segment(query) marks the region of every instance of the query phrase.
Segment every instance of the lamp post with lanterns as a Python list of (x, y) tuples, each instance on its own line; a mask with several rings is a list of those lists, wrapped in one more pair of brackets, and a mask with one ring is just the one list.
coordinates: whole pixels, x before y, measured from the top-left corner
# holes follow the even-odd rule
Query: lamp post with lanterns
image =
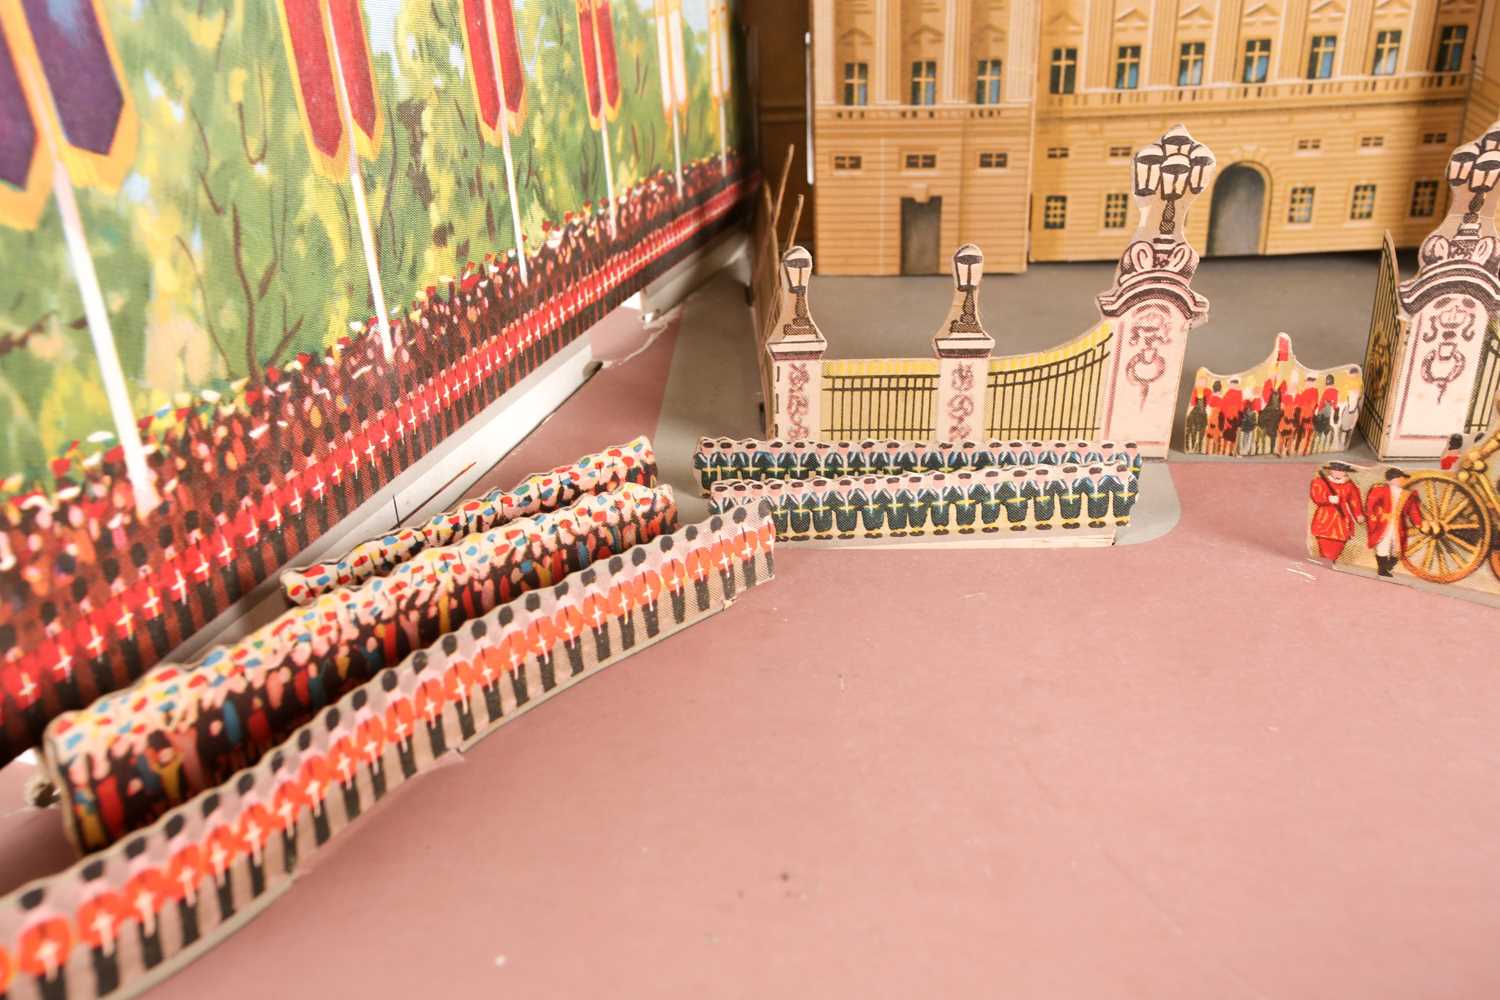
[(1207, 187), (1216, 161), (1212, 153), (1179, 124), (1137, 153), (1132, 162), (1132, 183), (1140, 223), (1118, 264), (1114, 284), (1097, 298), (1101, 316), (1110, 329), (1108, 369), (1099, 399), (1098, 428), (1103, 439), (1135, 443), (1144, 457), (1164, 457), (1168, 452), (1187, 337), (1193, 326), (1207, 317), (1209, 303), (1190, 286), (1200, 260), (1185, 234), (1187, 208)]
[(772, 390), (770, 432), (773, 437), (785, 440), (807, 440), (817, 438), (821, 428), (821, 392), (822, 358), (828, 343), (812, 318), (808, 302), (808, 285), (813, 268), (813, 256), (802, 246), (791, 246), (781, 259), (782, 278), (773, 332), (766, 346), (774, 371)]
[(1398, 286), (1397, 300), (1404, 323), (1395, 347), (1392, 380), (1381, 399), (1379, 455), (1382, 459), (1432, 458), (1443, 452), (1451, 435), (1471, 431), (1471, 422), (1482, 425), (1489, 419), (1491, 400), (1474, 398), (1489, 327), (1500, 315), (1500, 236), (1494, 221), (1497, 204), (1493, 194), (1500, 181), (1500, 122), (1494, 123), (1483, 135), (1456, 148), (1448, 163), (1447, 178), (1451, 191), (1448, 215), (1420, 246), (1418, 273)]

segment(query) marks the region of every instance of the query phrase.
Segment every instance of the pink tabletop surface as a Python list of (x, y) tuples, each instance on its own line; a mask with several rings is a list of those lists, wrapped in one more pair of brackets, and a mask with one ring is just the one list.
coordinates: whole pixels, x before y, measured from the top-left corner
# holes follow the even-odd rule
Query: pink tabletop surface
[[(260, 918), (157, 990), (166, 997), (742, 997), (1389, 998), (1500, 996), (1500, 682), (1491, 609), (1331, 572), (1301, 555), (1308, 464), (1174, 466), (1182, 523), (1161, 541), (1109, 550), (908, 552), (779, 549), (776, 582), (747, 594), (732, 610), (619, 665), (502, 729), (456, 762), (400, 790), (354, 828)], [(628, 363), (601, 373), (496, 469), (495, 483), (655, 428), (676, 330)]]

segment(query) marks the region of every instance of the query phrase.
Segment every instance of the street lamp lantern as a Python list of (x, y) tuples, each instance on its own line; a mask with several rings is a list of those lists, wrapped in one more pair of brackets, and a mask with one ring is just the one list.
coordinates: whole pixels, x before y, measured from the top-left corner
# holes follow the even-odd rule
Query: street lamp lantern
[(993, 346), (993, 340), (985, 330), (979, 318), (977, 302), (978, 287), (984, 274), (984, 256), (980, 248), (973, 244), (964, 244), (955, 251), (952, 258), (952, 271), (955, 288), (954, 297), (944, 324), (933, 337), (934, 349), (939, 357), (975, 357), (988, 355)]
[(984, 261), (982, 253), (976, 245), (966, 244), (957, 251), (953, 259), (955, 280), (960, 290), (971, 293), (976, 287), (975, 268), (979, 267), (981, 275)]
[(1478, 155), (1475, 161), (1469, 185), (1474, 192), (1487, 192), (1494, 189), (1500, 178), (1500, 149), (1488, 149)]
[(953, 271), (956, 288), (963, 296), (958, 316), (949, 321), (949, 336), (987, 336), (978, 320), (976, 295), (978, 284), (983, 274), (984, 257), (980, 248), (973, 244), (964, 244), (953, 255)]
[(1134, 164), (1135, 193), (1139, 196), (1148, 196), (1156, 192), (1160, 179), (1161, 167), (1166, 155), (1160, 144), (1152, 144), (1139, 152), (1135, 157)]
[(796, 338), (812, 336), (821, 337), (811, 319), (807, 299), (808, 283), (813, 264), (811, 254), (802, 246), (793, 246), (783, 255), (782, 266), (787, 283), (787, 291), (793, 296), (793, 317), (783, 328), (784, 334)]
[(1479, 157), (1479, 148), (1477, 143), (1471, 142), (1459, 146), (1454, 151), (1450, 159), (1448, 169), (1448, 179), (1451, 185), (1455, 186), (1468, 184), (1475, 164)]
[(783, 269), (788, 282), (788, 290), (797, 294), (806, 293), (808, 278), (812, 268), (812, 257), (802, 246), (793, 246), (783, 256)]

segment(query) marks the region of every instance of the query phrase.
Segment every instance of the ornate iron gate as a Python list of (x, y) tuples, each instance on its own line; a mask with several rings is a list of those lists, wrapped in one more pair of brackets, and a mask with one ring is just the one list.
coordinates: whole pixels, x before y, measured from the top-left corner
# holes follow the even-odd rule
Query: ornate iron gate
[(1395, 370), (1395, 354), (1400, 339), (1401, 325), (1397, 299), (1398, 274), (1396, 252), (1388, 231), (1384, 236), (1371, 318), (1371, 323), (1363, 369), (1364, 391), (1359, 427), (1366, 441), (1377, 447), (1382, 436), (1386, 403)]
[(1465, 434), (1480, 434), (1489, 427), (1493, 413), (1492, 403), (1500, 386), (1500, 320), (1491, 320), (1486, 332), (1485, 343), (1480, 358), (1479, 373), (1469, 407), (1465, 427)]
[(989, 439), (1090, 439), (1098, 433), (1098, 401), (1113, 334), (1110, 324), (1102, 323), (1087, 335), (1055, 350), (1039, 354), (992, 359), (988, 381), (989, 417), (986, 428)]

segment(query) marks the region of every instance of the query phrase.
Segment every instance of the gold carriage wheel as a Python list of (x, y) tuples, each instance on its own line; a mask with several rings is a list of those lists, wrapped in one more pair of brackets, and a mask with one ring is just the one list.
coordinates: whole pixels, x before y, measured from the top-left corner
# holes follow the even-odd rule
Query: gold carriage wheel
[(1412, 474), (1407, 487), (1415, 495), (1403, 505), (1402, 517), (1407, 523), (1407, 536), (1401, 559), (1406, 569), (1419, 578), (1438, 583), (1450, 583), (1468, 576), (1489, 558), (1493, 531), (1489, 513), (1475, 490), (1447, 473), (1429, 470)]

